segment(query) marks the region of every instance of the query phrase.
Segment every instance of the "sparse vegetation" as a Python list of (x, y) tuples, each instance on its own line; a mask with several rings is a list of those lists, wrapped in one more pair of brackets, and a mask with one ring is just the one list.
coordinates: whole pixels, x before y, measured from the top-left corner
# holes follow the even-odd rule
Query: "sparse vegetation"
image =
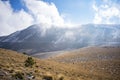
[(24, 52), (22, 53), (25, 55), (28, 53)]
[(12, 68), (9, 72), (9, 73), (13, 73), (14, 71)]
[[(42, 60), (36, 58), (26, 56), (28, 55), (18, 54), (17, 52), (9, 50), (0, 49), (0, 76), (0, 80), (27, 80), (31, 79), (40, 80), (119, 80), (120, 78), (119, 69), (120, 71), (120, 63), (119, 58), (120, 56), (118, 56), (120, 51), (119, 51), (120, 49), (119, 48), (114, 50), (114, 48), (105, 48), (108, 50), (106, 51), (102, 49), (95, 49), (91, 51), (90, 51), (92, 49), (87, 49), (88, 51), (87, 56), (85, 53), (86, 51), (87, 50), (83, 50), (81, 54), (79, 51), (80, 50), (71, 53), (70, 55), (67, 54), (62, 56), (62, 55), (56, 58)], [(99, 54), (107, 56), (102, 58), (106, 60), (100, 60), (101, 58), (102, 57), (97, 54)], [(90, 60), (88, 60), (84, 59), (86, 58)], [(97, 58), (95, 57), (93, 56), (97, 56)], [(30, 63), (29, 65), (28, 67), (28, 63)], [(90, 52), (91, 52), (93, 53), (91, 54)], [(27, 64), (27, 66), (24, 65)], [(94, 52), (95, 50), (95, 54)], [(99, 53), (97, 53), (98, 51)], [(83, 52), (84, 54), (82, 54)], [(113, 56), (114, 54), (114, 58)], [(110, 55), (110, 59), (109, 57)]]
[(13, 78), (17, 79), (24, 80), (24, 73), (18, 72), (12, 76)]
[(49, 75), (44, 75), (42, 79), (45, 80), (53, 80), (53, 77)]
[(35, 63), (34, 59), (32, 57), (28, 57), (26, 61), (25, 59), (25, 66), (28, 67), (32, 67)]

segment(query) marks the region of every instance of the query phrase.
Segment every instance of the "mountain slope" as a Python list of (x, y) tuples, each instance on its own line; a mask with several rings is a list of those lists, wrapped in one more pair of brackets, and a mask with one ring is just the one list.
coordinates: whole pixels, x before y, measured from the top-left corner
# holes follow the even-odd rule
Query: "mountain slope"
[[(52, 80), (60, 80), (61, 76), (62, 78), (63, 76), (64, 80), (73, 80), (72, 78), (76, 79), (76, 80), (78, 79), (73, 77), (75, 76), (72, 76), (71, 72), (70, 74), (71, 71), (72, 70), (75, 70), (75, 68), (71, 68), (71, 69), (71, 70), (68, 71), (68, 69), (70, 69), (70, 67), (69, 67), (65, 64), (61, 64), (63, 63), (59, 64), (58, 62), (43, 60), (41, 60), (36, 58), (32, 58), (34, 59), (36, 63), (32, 68), (30, 67), (25, 67), (24, 63), (28, 56), (23, 54), (20, 54), (14, 51), (2, 49), (0, 49), (0, 80), (17, 80), (19, 79), (14, 79), (13, 75), (15, 75), (17, 73), (25, 74), (23, 76), (25, 80), (29, 80), (27, 78), (28, 74), (32, 74), (30, 75), (35, 76), (35, 80), (40, 80), (44, 78), (45, 76), (50, 77), (48, 76), (52, 77)], [(66, 72), (69, 73), (69, 74), (66, 74)]]
[(64, 28), (54, 27), (54, 26), (50, 28), (46, 28), (42, 25), (33, 25), (23, 30), (19, 31), (16, 32), (7, 36), (0, 37), (0, 47), (3, 48), (15, 50), (21, 52), (27, 52), (29, 54), (41, 52), (46, 52), (62, 50), (76, 49), (79, 48), (94, 45), (99, 46), (103, 45), (114, 46), (120, 46), (120, 25), (107, 25), (101, 24), (97, 25), (93, 24), (89, 24), (87, 25), (81, 25), (80, 27), (72, 28)]
[[(65, 63), (74, 65), (79, 69), (83, 69), (81, 70), (88, 71), (86, 72), (90, 74), (88, 75), (90, 75), (94, 74), (99, 75), (99, 79), (107, 80), (105, 79), (102, 78), (105, 77), (109, 77), (109, 79), (108, 80), (119, 80), (120, 78), (120, 47), (86, 47), (88, 48), (83, 48), (76, 50), (70, 51), (64, 52), (66, 53), (61, 54), (56, 57), (50, 58), (53, 60), (61, 63)], [(90, 80), (93, 80), (93, 78), (91, 77), (92, 79)]]
[[(62, 80), (119, 80), (120, 78), (120, 70), (119, 72), (120, 64), (120, 49), (118, 48), (108, 48), (110, 47), (104, 48), (97, 48), (91, 47), (93, 48), (86, 48), (79, 50), (74, 51), (66, 53), (64, 53), (56, 58), (47, 59), (45, 60), (41, 60), (36, 58), (32, 58), (34, 59), (36, 63), (32, 68), (30, 67), (25, 67), (24, 63), (28, 56), (23, 54), (18, 53), (14, 51), (2, 49), (0, 49), (0, 79), (3, 80), (17, 80), (12, 76), (19, 72), (20, 73), (24, 74), (23, 77), (27, 79), (28, 78), (27, 75), (30, 74), (33, 76), (35, 76), (35, 80), (41, 80), (45, 78), (47, 75), (47, 77), (51, 77), (53, 78), (49, 80), (61, 80), (62, 77)], [(108, 56), (108, 57), (112, 56), (113, 58), (110, 59), (108, 58), (104, 60), (105, 59), (99, 59), (96, 55), (101, 54), (99, 53), (104, 52), (99, 56)], [(79, 61), (82, 60), (77, 58), (77, 57), (82, 58), (88, 58), (88, 55), (90, 59), (86, 61)], [(69, 61), (69, 62), (66, 60), (64, 59), (68, 59)], [(90, 60), (91, 58), (95, 60)], [(75, 60), (76, 58), (77, 62)], [(95, 57), (97, 58), (92, 58)], [(104, 51), (101, 51), (102, 50)], [(109, 51), (110, 50), (112, 51)], [(100, 51), (102, 52), (99, 52)], [(116, 53), (113, 53), (114, 52)], [(88, 54), (85, 54), (86, 53)]]

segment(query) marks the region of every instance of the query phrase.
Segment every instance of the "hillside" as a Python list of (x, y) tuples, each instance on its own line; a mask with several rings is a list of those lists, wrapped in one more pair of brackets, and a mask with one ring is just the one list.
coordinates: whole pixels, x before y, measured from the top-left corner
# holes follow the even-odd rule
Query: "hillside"
[[(48, 78), (49, 76), (53, 78), (54, 79), (49, 79), (52, 80), (61, 80), (59, 79), (63, 77), (64, 79), (65, 80), (71, 80), (72, 78), (72, 74), (70, 72), (71, 72), (72, 69), (68, 71), (67, 70), (71, 67), (69, 67), (65, 64), (61, 64), (63, 63), (59, 64), (58, 62), (50, 61), (43, 60), (45, 61), (36, 58), (32, 58), (34, 59), (36, 63), (32, 68), (30, 67), (26, 67), (25, 68), (24, 63), (28, 56), (23, 54), (18, 53), (14, 51), (2, 49), (0, 49), (0, 80), (18, 80), (11, 77), (17, 73), (25, 74), (24, 75), (25, 80), (29, 80), (25, 77), (29, 76), (27, 75), (30, 74), (34, 76), (35, 76), (35, 80), (43, 80), (43, 79), (43, 78), (47, 76)], [(67, 74), (65, 73), (69, 73), (71, 74)], [(46, 80), (48, 79), (44, 79), (44, 80)], [(74, 68), (73, 69), (74, 71)]]
[(95, 76), (92, 75), (96, 75), (98, 80), (100, 79), (101, 80), (119, 80), (120, 78), (120, 47), (86, 47), (81, 49), (80, 49), (66, 52), (57, 56), (58, 57), (52, 58), (55, 62), (56, 61), (62, 63), (72, 64), (72, 65), (76, 66), (76, 69), (77, 67), (79, 72), (83, 71), (87, 73), (86, 76), (92, 77), (90, 78), (93, 80)]
[[(54, 78), (52, 79), (49, 80), (118, 80), (120, 79), (120, 74), (119, 76), (120, 70), (120, 49), (118, 48), (103, 48), (87, 47), (89, 48), (85, 48), (78, 50), (76, 50), (68, 52), (61, 54), (56, 57), (48, 59), (44, 59), (32, 58), (34, 59), (36, 63), (32, 68), (30, 67), (25, 67), (24, 63), (28, 56), (14, 51), (2, 49), (0, 49), (0, 80), (17, 80), (13, 77), (11, 77), (17, 73), (25, 74), (22, 76), (26, 79), (24, 80), (28, 80), (28, 74), (30, 74), (35, 77), (35, 80), (48, 80), (50, 79), (43, 79), (46, 78)], [(101, 57), (100, 59), (95, 56), (96, 54), (100, 54), (101, 52)], [(102, 58), (103, 55), (107, 57), (111, 56), (109, 57), (111, 58), (103, 59)], [(88, 60), (81, 60), (85, 58), (89, 59)], [(89, 58), (88, 57), (89, 55)]]

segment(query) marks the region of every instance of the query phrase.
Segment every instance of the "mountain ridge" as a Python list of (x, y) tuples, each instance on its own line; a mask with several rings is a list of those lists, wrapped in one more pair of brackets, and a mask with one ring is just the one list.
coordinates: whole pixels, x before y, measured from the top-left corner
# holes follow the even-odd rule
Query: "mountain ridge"
[(81, 25), (80, 27), (72, 28), (63, 28), (52, 26), (54, 27), (48, 28), (44, 27), (43, 25), (39, 25), (35, 24), (36, 25), (32, 25), (25, 29), (20, 31), (16, 31), (16, 32), (11, 34), (7, 36), (0, 37), (0, 47), (3, 48), (10, 49), (22, 52), (24, 51), (30, 54), (40, 52), (44, 52), (57, 51), (62, 50), (75, 49), (83, 47), (92, 46), (92, 45), (97, 46), (105, 45), (120, 46), (120, 26), (119, 24), (113, 25), (97, 24), (93, 24)]

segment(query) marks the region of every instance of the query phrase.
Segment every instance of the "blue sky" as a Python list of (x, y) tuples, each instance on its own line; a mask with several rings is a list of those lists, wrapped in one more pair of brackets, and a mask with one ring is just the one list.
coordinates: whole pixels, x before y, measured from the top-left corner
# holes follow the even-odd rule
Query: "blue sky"
[(46, 28), (48, 28), (52, 26), (52, 25), (62, 27), (73, 27), (77, 25), (93, 23), (91, 24), (120, 24), (120, 0), (0, 0), (0, 26), (4, 26), (5, 27), (0, 27), (0, 35), (6, 35), (15, 31), (19, 30), (24, 29), (33, 24), (44, 24)]
[[(97, 3), (95, 4), (99, 6), (105, 3), (102, 1), (112, 1), (110, 0), (41, 0), (43, 1), (50, 4), (53, 3), (54, 3), (58, 10), (60, 14), (65, 16), (65, 19), (74, 23), (83, 24), (93, 23), (94, 15), (95, 17), (95, 12), (92, 6), (95, 1)], [(24, 11), (28, 12), (28, 10), (23, 0), (10, 0), (10, 3), (14, 11), (21, 11), (19, 10), (24, 9)], [(113, 0), (112, 2), (120, 4), (120, 0)], [(5, 1), (7, 0), (2, 0)]]
[(79, 23), (91, 23), (91, 19), (92, 19), (94, 15), (93, 16), (94, 12), (95, 11), (93, 11), (91, 6), (93, 1), (91, 0), (92, 1), (88, 0), (43, 0), (50, 3), (52, 2), (56, 4), (54, 5), (56, 5), (58, 9), (61, 14), (64, 13), (69, 15), (67, 17), (74, 22)]
[[(91, 22), (94, 17), (94, 12), (91, 5), (92, 5), (93, 1), (94, 0), (89, 1), (91, 0), (42, 0), (45, 2), (50, 3), (48, 4), (54, 3), (58, 10), (60, 14), (62, 14), (66, 16), (66, 19), (71, 21), (75, 23), (82, 23), (80, 24), (93, 23)], [(12, 7), (14, 10), (14, 11), (18, 11), (22, 9), (25, 9), (23, 10), (27, 11), (27, 9), (25, 5), (24, 5), (22, 0), (10, 0), (10, 3)]]

